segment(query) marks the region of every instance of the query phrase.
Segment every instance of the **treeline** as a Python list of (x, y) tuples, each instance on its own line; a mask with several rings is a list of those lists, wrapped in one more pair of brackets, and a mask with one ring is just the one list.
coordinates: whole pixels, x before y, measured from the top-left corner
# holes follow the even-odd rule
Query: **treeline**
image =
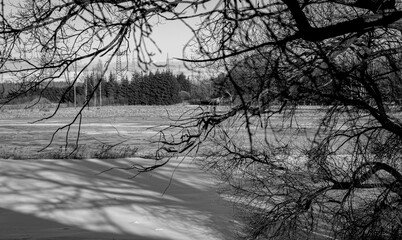
[(159, 72), (158, 70), (155, 74), (151, 72), (147, 74), (135, 73), (131, 78), (131, 80), (125, 77), (120, 82), (116, 81), (115, 76), (111, 74), (102, 86), (102, 94), (104, 97), (105, 104), (112, 105), (169, 105), (178, 103), (185, 99), (180, 99), (179, 93), (182, 91), (191, 92), (191, 84), (189, 79), (182, 74), (176, 75), (168, 71)]
[[(78, 106), (82, 105), (90, 98), (89, 106), (110, 105), (168, 105), (175, 104), (193, 99), (203, 99), (208, 98), (211, 92), (211, 85), (201, 81), (192, 82), (189, 78), (182, 73), (178, 74), (174, 74), (170, 71), (161, 71), (145, 73), (136, 72), (130, 78), (124, 77), (121, 81), (117, 81), (115, 74), (110, 73), (108, 77), (101, 76), (100, 72), (92, 71), (84, 76), (83, 80), (76, 84), (75, 88), (77, 103)], [(50, 84), (43, 84), (24, 92), (24, 88), (19, 84), (15, 83), (3, 83), (2, 86), (1, 96), (3, 100), (10, 99), (14, 99), (9, 103), (16, 104), (21, 104), (29, 102), (40, 97), (44, 97), (54, 103), (59, 103), (66, 104), (70, 106), (74, 104), (74, 86), (65, 82), (53, 82)]]

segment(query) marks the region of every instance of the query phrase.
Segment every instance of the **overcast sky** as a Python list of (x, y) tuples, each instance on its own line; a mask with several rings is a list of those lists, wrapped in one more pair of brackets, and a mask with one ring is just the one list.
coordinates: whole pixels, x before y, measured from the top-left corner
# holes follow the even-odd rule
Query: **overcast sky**
[[(160, 24), (154, 26), (153, 39), (155, 40), (162, 52), (161, 54), (157, 54), (154, 59), (157, 61), (166, 61), (166, 55), (168, 54), (170, 58), (183, 58), (183, 48), (188, 41), (193, 37), (193, 34), (189, 28), (181, 21), (165, 21)], [(208, 9), (214, 8), (218, 1), (211, 1), (204, 5), (204, 7), (200, 7), (197, 9), (197, 13), (203, 12)], [(187, 24), (194, 28), (201, 22), (201, 18), (190, 18), (185, 20)], [(193, 9), (186, 9), (186, 15), (190, 16), (195, 13)], [(182, 8), (186, 5), (179, 4), (177, 8)], [(185, 52), (188, 58), (191, 54), (190, 52)]]
[(169, 58), (183, 58), (183, 53), (182, 51), (185, 44), (191, 39), (192, 35), (191, 31), (182, 22), (178, 21), (171, 22), (167, 22), (163, 24), (156, 26), (153, 33), (153, 38), (156, 42), (159, 47), (162, 51), (162, 53), (155, 56), (155, 61), (165, 61), (168, 53)]
[[(168, 21), (160, 19), (159, 23), (153, 26), (153, 31), (151, 36), (158, 46), (162, 52), (160, 52), (155, 48), (150, 48), (150, 50), (156, 55), (153, 57), (153, 61), (159, 63), (165, 63), (168, 55), (171, 62), (175, 58), (183, 58), (183, 48), (185, 45), (193, 36), (191, 31), (183, 22), (179, 21)], [(5, 8), (6, 14), (15, 11), (15, 8), (11, 7), (14, 5), (23, 2), (23, 0), (5, 0)], [(186, 22), (190, 24), (193, 28), (201, 21), (198, 17), (197, 19), (187, 19)], [(212, 7), (217, 3), (214, 1), (208, 3), (206, 7)], [(192, 9), (186, 10), (187, 15), (195, 14)], [(192, 55), (189, 51), (186, 54), (188, 58)], [(184, 8), (186, 5), (178, 5), (178, 8)], [(197, 11), (202, 11), (205, 9), (201, 6)], [(129, 62), (133, 61), (132, 56), (130, 53)], [(152, 44), (148, 44), (148, 48), (152, 46)]]

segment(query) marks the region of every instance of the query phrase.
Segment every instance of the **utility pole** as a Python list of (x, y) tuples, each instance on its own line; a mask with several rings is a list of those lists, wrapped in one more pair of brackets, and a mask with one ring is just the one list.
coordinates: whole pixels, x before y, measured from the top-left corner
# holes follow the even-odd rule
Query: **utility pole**
[(97, 84), (95, 78), (98, 77), (96, 73), (95, 75), (93, 71), (92, 82), (92, 90), (90, 91), (94, 91), (94, 100), (93, 98), (94, 102), (94, 107), (96, 107), (97, 96), (97, 92), (95, 91), (94, 90), (95, 84)]
[(74, 108), (76, 108), (77, 99), (76, 98), (76, 89), (77, 73), (77, 61), (75, 61), (74, 70), (75, 70), (74, 79), (74, 83), (73, 87), (74, 91)]
[(136, 73), (135, 72), (135, 51), (133, 51), (132, 58), (132, 64), (131, 62), (132, 66), (132, 74)]
[[(85, 73), (85, 80), (84, 78), (85, 84), (85, 102), (87, 102), (88, 100), (87, 94), (88, 86), (88, 77)], [(88, 105), (88, 110), (89, 108), (89, 103), (88, 101), (87, 107)]]
[[(98, 82), (95, 84), (99, 84), (99, 105), (97, 106), (101, 107), (102, 105), (102, 80), (103, 78), (102, 73), (104, 72), (103, 69), (103, 65), (101, 60), (98, 60), (98, 62), (95, 68), (95, 72), (94, 76), (95, 78)], [(95, 103), (96, 101), (96, 91), (95, 93)]]
[(102, 105), (102, 84), (101, 79), (103, 78), (100, 78), (99, 81), (100, 81), (99, 86), (99, 107), (103, 106)]
[(166, 63), (166, 67), (168, 73), (170, 70), (169, 59), (169, 55), (167, 54)]

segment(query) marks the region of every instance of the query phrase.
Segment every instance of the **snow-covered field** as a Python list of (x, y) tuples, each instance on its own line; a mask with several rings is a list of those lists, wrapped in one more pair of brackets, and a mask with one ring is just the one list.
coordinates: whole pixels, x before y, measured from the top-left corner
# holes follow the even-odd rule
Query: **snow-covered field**
[[(156, 148), (150, 142), (151, 138), (158, 132), (150, 127), (169, 124), (169, 117), (176, 118), (185, 111), (192, 108), (191, 106), (176, 105), (174, 106), (108, 106), (100, 108), (96, 108), (92, 107), (83, 111), (83, 116), (80, 129), (77, 121), (69, 130), (69, 135), (68, 143), (70, 147), (76, 144), (76, 138), (79, 128), (80, 132), (80, 140), (79, 144), (85, 151), (89, 152), (93, 150), (98, 151), (99, 146), (106, 144), (114, 145), (120, 143), (133, 148), (137, 148), (142, 155), (146, 155), (155, 152)], [(64, 147), (66, 143), (66, 138), (67, 128), (57, 133), (53, 140), (53, 144), (43, 152), (37, 152), (44, 147), (50, 142), (52, 135), (58, 128), (66, 125), (72, 122), (79, 109), (71, 108), (62, 108), (55, 116), (47, 120), (33, 122), (42, 118), (50, 116), (53, 110), (39, 109), (27, 109), (5, 110), (0, 113), (0, 157), (7, 158), (23, 158), (25, 159), (51, 156), (50, 152), (56, 153)]]
[(64, 239), (78, 240), (99, 239), (206, 239), (234, 239), (234, 230), (233, 213), (230, 205), (222, 200), (215, 191), (213, 178), (207, 174), (202, 172), (188, 161), (184, 161), (177, 170), (178, 160), (163, 168), (131, 178), (134, 174), (124, 170), (116, 169), (99, 174), (101, 172), (112, 167), (126, 167), (134, 163), (149, 161), (145, 159), (133, 158), (113, 160), (0, 160), (0, 239), (30, 239), (34, 240)]
[[(103, 171), (115, 167), (126, 167), (136, 163), (147, 163), (152, 161), (144, 158), (108, 159), (99, 160), (93, 159), (80, 160), (60, 159), (40, 159), (18, 160), (10, 156), (9, 159), (0, 159), (0, 239), (48, 240), (53, 239), (71, 240), (166, 239), (234, 239), (237, 226), (234, 220), (231, 204), (224, 201), (216, 192), (216, 184), (213, 177), (194, 166), (189, 158), (178, 166), (180, 159), (176, 159), (168, 165), (150, 173), (145, 173), (132, 178), (134, 173), (126, 170), (116, 169), (99, 174)], [(105, 141), (112, 143), (124, 140), (129, 144), (147, 149), (147, 143), (143, 141), (153, 134), (147, 127), (166, 122), (166, 112), (164, 107), (155, 108), (147, 107), (128, 107), (109, 107), (86, 110), (82, 127), (82, 142), (90, 147), (93, 143)], [(2, 155), (7, 156), (6, 151), (11, 151), (11, 155), (24, 151), (28, 154), (39, 147), (47, 144), (52, 132), (59, 126), (70, 121), (74, 110), (64, 109), (61, 113), (51, 120), (33, 124), (29, 123), (50, 113), (42, 110), (27, 110), (3, 111), (0, 123), (0, 139)]]

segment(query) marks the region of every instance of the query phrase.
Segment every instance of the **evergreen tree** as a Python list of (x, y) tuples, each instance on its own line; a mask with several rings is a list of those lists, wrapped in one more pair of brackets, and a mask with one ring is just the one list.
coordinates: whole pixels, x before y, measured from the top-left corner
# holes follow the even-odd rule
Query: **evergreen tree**
[(115, 99), (114, 101), (115, 95), (116, 90), (115, 77), (111, 71), (109, 75), (109, 76), (106, 82), (104, 84), (104, 88), (103, 86), (104, 91), (104, 95), (107, 100), (107, 104), (115, 104)]
[(180, 73), (180, 74), (176, 76), (178, 84), (179, 84), (180, 91), (190, 92), (191, 90), (191, 83), (189, 79), (182, 73)]
[(128, 91), (129, 81), (127, 77), (123, 77), (122, 81), (121, 81), (119, 89), (120, 89), (119, 94), (119, 104), (123, 104), (124, 105), (128, 104), (128, 97), (129, 93)]

